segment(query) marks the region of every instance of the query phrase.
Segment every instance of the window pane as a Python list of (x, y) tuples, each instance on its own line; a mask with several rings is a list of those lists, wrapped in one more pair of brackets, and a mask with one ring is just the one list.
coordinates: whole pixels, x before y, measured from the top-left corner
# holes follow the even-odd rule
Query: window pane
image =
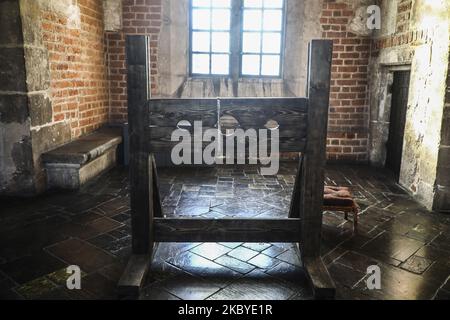
[(212, 35), (212, 52), (228, 53), (230, 50), (230, 36), (228, 32), (213, 32)]
[(245, 75), (259, 75), (260, 61), (260, 56), (258, 55), (243, 55), (242, 58), (242, 74)]
[(208, 9), (193, 9), (192, 16), (192, 27), (193, 29), (204, 30), (209, 30), (210, 28), (210, 10)]
[(212, 7), (229, 8), (230, 8), (231, 4), (231, 0), (212, 0)]
[(212, 12), (212, 29), (217, 30), (229, 30), (230, 28), (230, 10), (228, 9), (214, 9)]
[(260, 33), (254, 33), (244, 32), (243, 35), (243, 52), (246, 53), (260, 53), (261, 37)]
[(220, 54), (222, 55), (217, 54), (213, 54), (212, 57), (212, 66), (211, 73), (213, 74), (224, 75), (228, 75), (229, 73), (229, 55), (227, 54)]
[(249, 31), (257, 31), (261, 30), (262, 24), (262, 11), (258, 10), (244, 10), (244, 20), (243, 27), (244, 25), (244, 30)]
[(267, 8), (282, 8), (283, 6), (283, 0), (264, 0), (264, 7)]
[(264, 55), (262, 59), (262, 67), (261, 74), (265, 76), (279, 76), (280, 68), (280, 56), (276, 55)]
[(263, 4), (263, 0), (245, 0), (244, 3), (244, 7), (249, 8), (262, 8)]
[(263, 53), (274, 53), (278, 54), (280, 53), (281, 45), (281, 34), (279, 33), (264, 33), (263, 38)]
[(197, 52), (209, 52), (210, 50), (210, 33), (208, 32), (193, 32), (192, 45), (192, 51)]
[(282, 11), (280, 10), (264, 10), (264, 30), (267, 31), (281, 31), (282, 29)]
[(212, 0), (192, 0), (192, 6), (195, 7), (210, 7), (211, 1)]
[(192, 57), (192, 73), (197, 74), (209, 74), (209, 54), (193, 54)]

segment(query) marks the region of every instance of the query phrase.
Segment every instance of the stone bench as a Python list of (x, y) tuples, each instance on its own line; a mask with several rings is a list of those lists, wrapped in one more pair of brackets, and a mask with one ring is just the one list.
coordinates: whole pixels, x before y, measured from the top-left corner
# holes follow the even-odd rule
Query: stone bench
[(115, 128), (103, 128), (89, 135), (80, 138), (59, 148), (43, 154), (43, 160), (47, 173), (47, 177), (48, 187), (54, 189), (69, 189), (74, 190), (79, 189), (82, 185), (104, 172), (114, 167), (117, 163), (117, 151), (118, 147), (122, 142), (122, 131)]

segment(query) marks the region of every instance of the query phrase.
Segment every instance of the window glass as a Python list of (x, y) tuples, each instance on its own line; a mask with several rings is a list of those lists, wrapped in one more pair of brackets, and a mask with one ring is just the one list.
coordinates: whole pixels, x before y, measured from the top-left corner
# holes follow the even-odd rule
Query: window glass
[[(284, 27), (284, 12), (285, 0), (191, 0), (190, 58), (190, 71), (192, 75), (229, 75), (230, 70), (239, 70), (241, 76), (262, 77), (281, 77), (282, 50)], [(232, 19), (232, 12), (239, 13), (240, 17), (236, 16), (240, 21)], [(232, 24), (241, 26), (241, 30), (232, 28)], [(241, 59), (230, 57), (235, 54)], [(232, 63), (240, 66), (230, 65)]]
[(245, 53), (242, 57), (242, 73), (245, 75), (260, 75), (260, 56), (258, 55), (246, 55)]
[(230, 49), (230, 37), (228, 32), (213, 32), (212, 35), (212, 52), (221, 53), (229, 53)]
[(210, 33), (208, 32), (193, 32), (192, 37), (192, 51), (197, 52), (209, 52), (210, 50)]
[(279, 33), (264, 33), (263, 36), (263, 43), (262, 52), (265, 53), (270, 53), (279, 54), (281, 49), (281, 34)]
[(280, 57), (277, 55), (264, 55), (262, 56), (261, 75), (266, 76), (278, 76), (280, 72), (279, 67), (280, 69)]
[(192, 73), (197, 74), (209, 74), (209, 54), (193, 54), (192, 57)]
[(229, 55), (225, 54), (213, 54), (212, 57), (212, 68), (211, 73), (217, 75), (227, 75), (229, 72)]
[(260, 33), (256, 33), (244, 32), (243, 35), (243, 52), (246, 53), (259, 53), (261, 49), (261, 35)]
[[(245, 0), (243, 10), (243, 24), (241, 74), (245, 76), (267, 76), (276, 77), (280, 76), (281, 53), (283, 30), (283, 20), (284, 22), (283, 12), (284, 0)], [(249, 53), (258, 54), (258, 57), (252, 57), (245, 55)], [(246, 63), (252, 64), (247, 67)]]

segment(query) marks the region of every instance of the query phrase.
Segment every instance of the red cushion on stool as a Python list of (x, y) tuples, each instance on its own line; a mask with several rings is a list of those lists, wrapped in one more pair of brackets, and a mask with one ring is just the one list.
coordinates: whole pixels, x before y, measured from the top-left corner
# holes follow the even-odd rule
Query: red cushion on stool
[(354, 202), (352, 195), (349, 188), (343, 187), (330, 187), (326, 186), (324, 190), (324, 206), (329, 207), (334, 207), (332, 206), (341, 207), (353, 207), (355, 203)]

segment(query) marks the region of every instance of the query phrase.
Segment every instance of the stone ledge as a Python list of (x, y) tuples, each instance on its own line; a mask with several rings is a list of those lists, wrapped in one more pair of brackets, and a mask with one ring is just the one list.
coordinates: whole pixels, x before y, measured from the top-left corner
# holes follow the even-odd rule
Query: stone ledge
[(104, 172), (115, 166), (117, 162), (117, 149), (122, 140), (121, 131), (113, 128), (104, 128), (92, 134), (77, 140), (66, 145), (44, 154), (43, 159), (46, 168), (48, 187), (51, 189), (67, 189), (74, 190), (78, 189), (87, 182)]
[(104, 128), (94, 133), (79, 139), (42, 155), (43, 162), (47, 164), (54, 163), (62, 164), (60, 163), (83, 165), (94, 160), (104, 154), (108, 150), (122, 143), (122, 136), (120, 130), (112, 128)]

